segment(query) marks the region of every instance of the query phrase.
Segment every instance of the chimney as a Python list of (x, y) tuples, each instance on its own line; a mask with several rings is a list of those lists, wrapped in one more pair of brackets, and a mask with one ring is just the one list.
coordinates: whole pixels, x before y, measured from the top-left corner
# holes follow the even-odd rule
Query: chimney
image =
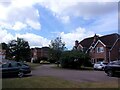
[(93, 42), (95, 43), (98, 39), (99, 36), (95, 34), (94, 37)]
[(75, 47), (78, 47), (79, 43), (79, 41), (77, 39), (75, 42)]

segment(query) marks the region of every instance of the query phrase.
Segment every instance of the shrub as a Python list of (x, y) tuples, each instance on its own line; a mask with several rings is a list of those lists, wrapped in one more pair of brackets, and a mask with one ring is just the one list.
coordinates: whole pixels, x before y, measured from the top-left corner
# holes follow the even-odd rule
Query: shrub
[(82, 52), (78, 51), (66, 51), (62, 53), (60, 60), (61, 67), (66, 68), (80, 68), (82, 65), (87, 66), (91, 66), (92, 65), (90, 61), (89, 63), (89, 58), (90, 60), (89, 55), (86, 54)]

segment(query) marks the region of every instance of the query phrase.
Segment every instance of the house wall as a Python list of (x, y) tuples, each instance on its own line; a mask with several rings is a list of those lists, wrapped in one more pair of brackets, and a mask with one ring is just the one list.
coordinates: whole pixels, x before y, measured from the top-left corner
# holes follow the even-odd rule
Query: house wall
[(79, 44), (77, 48), (78, 49), (76, 50), (83, 51), (83, 48), (81, 44)]
[[(90, 52), (91, 59), (94, 60), (94, 63), (100, 61), (98, 60), (103, 60), (107, 61), (107, 57), (106, 59), (107, 55), (107, 52), (106, 47), (104, 47), (104, 45), (99, 42), (94, 49), (93, 48)], [(99, 52), (98, 54), (97, 50), (97, 47), (103, 47), (104, 49), (104, 52)], [(92, 60), (92, 62), (93, 62), (93, 61)]]
[(106, 50), (106, 62), (109, 62), (110, 61), (109, 57), (110, 59), (109, 54), (110, 49), (109, 48), (105, 48)]
[(48, 58), (49, 54), (49, 48), (33, 48), (31, 51), (31, 58), (33, 58), (35, 60), (42, 59), (40, 58), (44, 57)]
[(40, 47), (38, 50), (37, 48), (37, 57), (39, 60), (42, 56), (41, 57), (42, 52)]
[[(83, 51), (84, 49), (86, 54), (87, 52), (91, 57), (91, 61), (94, 63), (98, 61), (99, 59), (103, 59), (107, 62), (111, 61), (112, 60), (120, 60), (120, 36), (117, 34), (113, 34), (104, 36), (101, 37), (97, 37), (96, 39), (96, 34), (93, 39), (93, 37), (84, 39), (83, 41), (81, 41), (83, 44), (82, 43), (83, 47)], [(100, 46), (104, 47), (104, 52), (98, 53), (97, 51), (97, 47), (102, 47)], [(117, 43), (114, 45), (115, 44), (114, 43), (117, 39)], [(89, 43), (89, 42), (91, 42), (90, 46)], [(111, 49), (112, 47), (114, 48), (112, 50)], [(95, 47), (93, 50), (94, 45)], [(88, 47), (85, 46), (88, 45)], [(80, 49), (82, 48), (80, 47), (79, 47)], [(92, 40), (94, 41), (91, 41)], [(113, 46), (113, 44), (114, 46), (114, 47)], [(84, 43), (83, 42), (84, 41)]]
[(120, 38), (115, 45), (114, 48), (111, 49), (110, 56), (111, 61), (114, 60), (120, 60)]

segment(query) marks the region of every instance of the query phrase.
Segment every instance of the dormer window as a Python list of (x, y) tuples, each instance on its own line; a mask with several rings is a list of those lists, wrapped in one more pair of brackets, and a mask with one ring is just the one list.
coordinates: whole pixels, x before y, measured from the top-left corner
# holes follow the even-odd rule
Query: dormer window
[(97, 53), (101, 53), (104, 52), (104, 47), (97, 47)]

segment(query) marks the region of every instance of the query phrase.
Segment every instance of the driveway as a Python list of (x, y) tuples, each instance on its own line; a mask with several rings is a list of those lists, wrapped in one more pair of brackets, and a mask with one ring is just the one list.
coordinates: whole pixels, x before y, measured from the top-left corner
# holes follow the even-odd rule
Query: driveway
[(113, 81), (118, 82), (118, 78), (116, 77), (109, 77), (103, 72), (105, 71), (94, 71), (90, 70), (92, 71), (80, 70), (75, 70), (61, 69), (51, 68), (54, 66), (52, 65), (41, 65), (43, 66), (36, 67), (36, 69), (32, 71), (32, 75), (35, 76), (50, 76), (57, 77), (62, 79), (75, 81), (82, 82), (102, 82), (100, 81), (105, 82), (111, 82)]

